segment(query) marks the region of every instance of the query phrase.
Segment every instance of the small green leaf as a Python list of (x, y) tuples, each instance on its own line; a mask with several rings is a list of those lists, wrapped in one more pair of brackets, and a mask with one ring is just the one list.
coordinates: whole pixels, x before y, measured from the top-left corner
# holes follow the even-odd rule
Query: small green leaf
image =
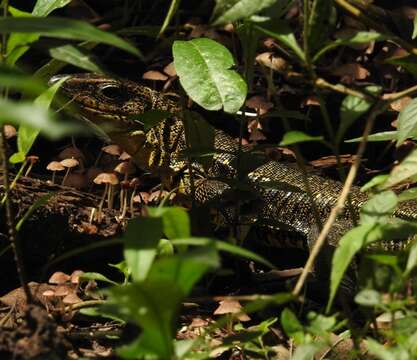
[(383, 188), (386, 189), (409, 180), (414, 180), (417, 175), (417, 149), (413, 149), (409, 154), (401, 163), (393, 168), (388, 178), (384, 184), (383, 183)]
[(317, 341), (313, 343), (303, 344), (299, 346), (298, 346), (293, 355), (292, 360), (309, 360), (313, 359), (315, 354), (322, 348), (326, 346), (326, 344), (322, 341)]
[(196, 103), (208, 110), (219, 110), (223, 107), (225, 112), (232, 113), (236, 113), (243, 104), (246, 97), (247, 89), (246, 83), (240, 75), (235, 71), (230, 69), (234, 64), (233, 58), (229, 50), (222, 45), (210, 39), (204, 38), (200, 38), (189, 41), (175, 41), (173, 47), (174, 64), (181, 84), (187, 93)]
[(380, 223), (386, 221), (393, 213), (398, 203), (398, 199), (395, 193), (389, 190), (390, 191), (385, 191), (375, 195), (368, 200), (361, 208), (360, 213), (360, 220), (361, 224), (371, 223)]
[(377, 291), (372, 289), (365, 289), (361, 291), (355, 296), (355, 302), (360, 305), (364, 306), (371, 307), (382, 304), (381, 294)]
[(331, 20), (334, 16), (332, 18), (332, 2), (327, 0), (314, 0), (311, 6), (310, 15), (308, 21), (307, 29), (305, 29), (305, 36), (307, 36), (308, 48), (310, 53), (314, 54), (317, 49), (326, 41), (329, 35)]
[(281, 42), (286, 46), (290, 48), (298, 57), (301, 61), (305, 62), (305, 55), (303, 51), (298, 44), (293, 32), (286, 22), (282, 20), (262, 24), (262, 26), (258, 25), (254, 25), (254, 28), (263, 33), (276, 39)]
[(65, 45), (49, 49), (49, 53), (52, 58), (62, 61), (88, 71), (99, 73), (103, 73), (104, 71), (101, 66), (96, 63), (97, 62), (92, 59), (92, 55), (85, 49), (71, 45)]
[(347, 95), (344, 99), (341, 105), (340, 112), (340, 124), (337, 133), (336, 137), (336, 141), (338, 144), (341, 142), (346, 131), (359, 117), (368, 111), (372, 104), (368, 101), (357, 97), (352, 95)]
[(401, 145), (407, 138), (413, 138), (417, 136), (417, 98), (415, 98), (402, 109), (399, 115), (398, 119), (397, 142), (397, 146)]
[(320, 136), (312, 136), (305, 133), (301, 131), (290, 131), (285, 133), (282, 140), (279, 145), (282, 146), (286, 146), (304, 142), (315, 141), (322, 141), (324, 137)]
[(183, 238), (187, 238), (191, 235), (190, 227), (190, 223), (188, 215), (185, 209), (178, 207), (163, 207), (161, 208), (150, 208), (148, 209), (151, 216), (162, 217), (163, 223), (163, 231), (166, 236), (170, 239)]
[(250, 0), (216, 0), (216, 5), (213, 12), (213, 25), (216, 26), (242, 19), (247, 18), (274, 4), (278, 0), (260, 0), (256, 1)]
[[(384, 131), (386, 132), (381, 132), (369, 135), (367, 139), (368, 142), (390, 141), (393, 141), (397, 139), (397, 131)], [(358, 137), (360, 138), (356, 138), (343, 141), (346, 143), (360, 142), (363, 141), (363, 137)]]
[(412, 271), (416, 268), (417, 264), (417, 242), (414, 242), (409, 250), (408, 255), (408, 257), (406, 267), (404, 274), (405, 277), (409, 276)]
[(0, 65), (0, 83), (5, 87), (15, 90), (23, 91), (31, 95), (38, 95), (47, 89), (44, 83), (30, 75), (24, 73), (15, 67), (10, 66)]
[(72, 1), (70, 0), (37, 0), (37, 1), (33, 9), (32, 14), (34, 16), (41, 17), (45, 17), (47, 16), (56, 9), (64, 7)]
[(165, 31), (172, 20), (180, 5), (181, 1), (182, 0), (171, 0), (171, 3), (167, 14), (161, 27), (159, 32), (158, 37), (162, 35)]
[(141, 281), (145, 280), (150, 270), (156, 255), (158, 243), (163, 234), (163, 227), (162, 218), (158, 217), (143, 217), (130, 220), (128, 224), (127, 229), (123, 236), (124, 246), (124, 257), (132, 273), (132, 278), (137, 281)]
[(383, 62), (389, 64), (396, 66), (400, 66), (411, 74), (415, 77), (417, 77), (417, 61), (416, 63), (417, 57), (414, 55), (408, 55), (406, 56), (389, 58)]
[(281, 316), (281, 324), (287, 336), (293, 338), (294, 340), (297, 344), (301, 344), (303, 342), (304, 336), (304, 329), (302, 325), (298, 320), (294, 313), (290, 310), (290, 309), (286, 308), (282, 311)]
[(409, 354), (405, 351), (407, 350), (403, 349), (397, 347), (398, 350), (403, 352), (403, 356), (399, 357), (401, 355), (395, 353), (396, 348), (388, 348), (383, 345), (379, 343), (375, 340), (371, 338), (367, 338), (366, 341), (370, 354), (374, 355), (380, 360), (390, 360), (409, 359)]
[(87, 272), (82, 274), (81, 279), (89, 280), (93, 280), (102, 281), (116, 286), (119, 285), (118, 283), (114, 281), (99, 273), (95, 272)]
[(375, 176), (369, 181), (360, 188), (361, 192), (365, 192), (372, 188), (376, 187), (382, 184), (386, 181), (389, 176), (388, 174), (381, 174)]
[(100, 30), (86, 22), (64, 18), (54, 17), (45, 18), (29, 17), (22, 17), (20, 18), (0, 18), (0, 33), (6, 34), (11, 33), (37, 33), (43, 36), (66, 39), (92, 41), (106, 44), (114, 46), (131, 53), (141, 58), (140, 52), (132, 45), (124, 40), (113, 34), (105, 31)]
[(404, 201), (413, 200), (417, 198), (417, 188), (411, 188), (406, 190), (405, 190), (398, 194), (398, 199), (400, 202)]
[(159, 123), (172, 115), (170, 112), (162, 110), (154, 109), (152, 110), (146, 111), (145, 113), (132, 115), (128, 117), (131, 120), (138, 121), (138, 122), (143, 124), (145, 132), (146, 131), (147, 131), (158, 124)]

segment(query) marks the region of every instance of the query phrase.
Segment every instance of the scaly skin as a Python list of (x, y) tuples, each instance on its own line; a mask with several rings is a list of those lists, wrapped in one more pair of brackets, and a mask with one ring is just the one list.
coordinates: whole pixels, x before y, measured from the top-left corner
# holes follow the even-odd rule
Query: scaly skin
[[(98, 126), (115, 142), (131, 155), (140, 167), (161, 175), (178, 172), (181, 155), (186, 145), (180, 106), (162, 94), (149, 88), (127, 80), (119, 80), (93, 74), (75, 74), (63, 83), (62, 89), (65, 94), (80, 106), (82, 115)], [(250, 206), (257, 211), (242, 215), (241, 220), (252, 224), (261, 223), (273, 229), (285, 228), (300, 234), (310, 243), (316, 238), (318, 230), (313, 217), (309, 198), (305, 192), (300, 171), (289, 165), (264, 159), (262, 163), (247, 169), (246, 184), (256, 195)], [(217, 179), (227, 177), (230, 181), (236, 174), (236, 154), (238, 150), (237, 144), (231, 137), (219, 130), (215, 130), (214, 148), (220, 153), (215, 155), (211, 168), (198, 182), (195, 194), (199, 202), (205, 203), (211, 200), (220, 200), (232, 189), (228, 182)], [(342, 183), (310, 174), (308, 179), (323, 223), (336, 203), (342, 187)], [(129, 116), (155, 109), (169, 111), (173, 115), (145, 132), (141, 123), (130, 119)], [(336, 242), (352, 225), (352, 215), (345, 211), (338, 220), (329, 237), (329, 242)], [(394, 215), (407, 220), (417, 220), (417, 201), (407, 201), (400, 206)], [(351, 194), (353, 208), (357, 215), (362, 204), (367, 200), (367, 196), (356, 187), (352, 187)], [(262, 182), (272, 182), (288, 184), (302, 191), (278, 190), (262, 186)], [(387, 249), (402, 247), (407, 241), (387, 242), (382, 245)], [(227, 220), (232, 221), (234, 214), (232, 208), (225, 208), (224, 215)]]

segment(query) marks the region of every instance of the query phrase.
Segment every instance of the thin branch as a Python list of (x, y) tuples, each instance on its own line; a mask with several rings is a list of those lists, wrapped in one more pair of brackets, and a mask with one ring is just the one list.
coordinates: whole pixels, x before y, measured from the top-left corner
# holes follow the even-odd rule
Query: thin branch
[(372, 101), (376, 99), (372, 97), (372, 96), (363, 92), (349, 88), (344, 85), (340, 84), (332, 84), (326, 81), (326, 80), (322, 78), (318, 78), (314, 81), (314, 85), (320, 88), (332, 90), (336, 92), (341, 93), (347, 95), (352, 95), (357, 97), (368, 101)]

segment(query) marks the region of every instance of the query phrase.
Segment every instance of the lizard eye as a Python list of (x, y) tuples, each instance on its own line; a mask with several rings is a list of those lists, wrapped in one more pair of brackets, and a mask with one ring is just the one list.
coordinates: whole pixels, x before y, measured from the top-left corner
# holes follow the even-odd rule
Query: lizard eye
[(99, 93), (106, 98), (110, 99), (111, 100), (121, 100), (125, 98), (126, 97), (123, 91), (119, 86), (110, 84), (106, 85), (101, 88), (100, 87)]

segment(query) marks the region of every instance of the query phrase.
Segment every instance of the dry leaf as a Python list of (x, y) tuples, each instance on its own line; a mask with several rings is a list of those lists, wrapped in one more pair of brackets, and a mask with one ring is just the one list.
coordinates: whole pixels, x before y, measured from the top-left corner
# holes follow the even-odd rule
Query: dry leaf
[(143, 79), (147, 80), (160, 81), (164, 81), (168, 79), (168, 76), (158, 71), (152, 70), (145, 72), (142, 77)]
[(331, 74), (337, 76), (341, 77), (340, 81), (347, 84), (350, 84), (356, 80), (362, 80), (366, 79), (369, 75), (370, 73), (367, 69), (360, 65), (356, 63), (348, 63), (350, 64), (345, 64), (340, 66), (331, 72)]
[(271, 52), (265, 52), (256, 56), (256, 60), (259, 64), (264, 65), (264, 66), (279, 72), (283, 72), (288, 68), (288, 64), (285, 59), (276, 56)]

